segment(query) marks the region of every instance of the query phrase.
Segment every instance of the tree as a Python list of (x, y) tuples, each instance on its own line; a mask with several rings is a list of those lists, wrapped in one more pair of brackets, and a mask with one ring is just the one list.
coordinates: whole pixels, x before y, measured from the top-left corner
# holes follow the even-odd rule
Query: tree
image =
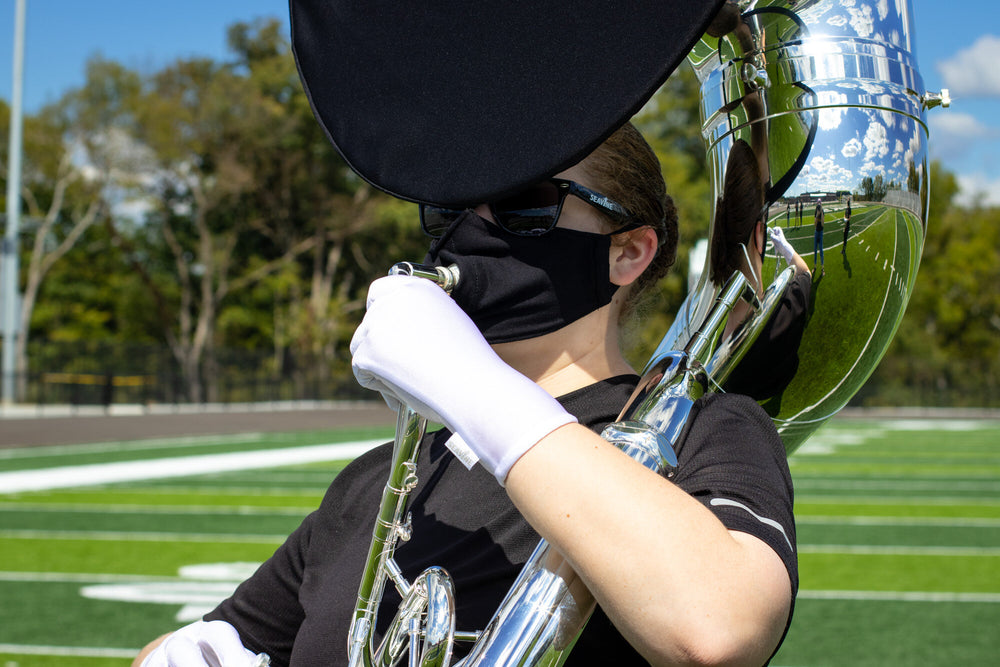
[[(270, 211), (270, 225), (257, 224), (254, 229), (276, 246), (285, 247), (294, 239), (308, 235), (312, 245), (298, 260), (299, 272), (285, 271), (275, 274), (273, 300), (266, 319), (274, 323), (271, 332), (277, 366), (292, 358), (297, 361), (295, 370), (310, 369), (314, 382), (329, 383), (333, 372), (347, 370), (347, 353), (340, 354), (363, 313), (366, 286), (397, 260), (422, 258), (426, 246), (416, 223), (416, 207), (391, 198), (360, 181), (339, 157), (313, 116), (290, 55), (290, 48), (275, 22), (259, 24), (236, 24), (229, 29), (229, 42), (236, 56), (234, 66), (246, 74), (266, 99), (281, 102), (281, 132), (271, 131), (253, 150), (255, 182), (251, 209)], [(240, 321), (239, 331), (246, 338), (249, 331), (246, 303), (229, 302), (226, 322)], [(231, 344), (239, 344), (233, 332), (225, 332)]]
[[(225, 300), (285, 266), (315, 245), (315, 237), (296, 228), (289, 218), (287, 202), (267, 200), (273, 174), (261, 173), (261, 165), (286, 167), (280, 153), (294, 123), (288, 119), (286, 91), (274, 86), (275, 80), (259, 81), (250, 76), (254, 63), (242, 62), (225, 65), (199, 59), (181, 61), (153, 75), (135, 109), (134, 138), (150, 150), (151, 160), (147, 168), (155, 203), (148, 220), (150, 229), (160, 232), (162, 244), (173, 265), (173, 280), (167, 283), (135, 261), (136, 269), (147, 272), (147, 285), (159, 302), (171, 305), (177, 320), (163, 332), (181, 367), (191, 401), (214, 399), (213, 368), (218, 314)], [(245, 52), (259, 57), (275, 50), (264, 43)], [(262, 40), (273, 40), (275, 32), (265, 27)]]
[[(24, 127), (24, 164), (21, 193), (26, 214), (25, 236), (31, 240), (26, 262), (22, 262), (24, 282), (20, 307), (15, 354), (16, 393), (18, 397), (25, 397), (28, 367), (27, 347), (32, 317), (43, 281), (55, 264), (62, 259), (92, 225), (106, 213), (104, 190), (111, 176), (108, 170), (98, 165), (81, 165), (75, 161), (76, 130), (71, 117), (64, 113), (64, 103), (59, 103), (27, 118)], [(5, 124), (10, 123), (8, 109)]]

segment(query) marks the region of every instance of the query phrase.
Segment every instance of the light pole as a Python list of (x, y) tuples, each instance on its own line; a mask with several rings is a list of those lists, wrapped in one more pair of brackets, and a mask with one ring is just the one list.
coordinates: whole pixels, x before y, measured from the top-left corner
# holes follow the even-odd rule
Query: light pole
[(2, 276), (0, 282), (2, 286), (3, 320), (2, 371), (2, 402), (7, 406), (15, 401), (16, 380), (15, 354), (18, 331), (19, 291), (19, 242), (22, 135), (22, 93), (24, 37), (26, 0), (16, 0), (15, 23), (9, 151), (6, 210), (7, 222), (3, 243)]

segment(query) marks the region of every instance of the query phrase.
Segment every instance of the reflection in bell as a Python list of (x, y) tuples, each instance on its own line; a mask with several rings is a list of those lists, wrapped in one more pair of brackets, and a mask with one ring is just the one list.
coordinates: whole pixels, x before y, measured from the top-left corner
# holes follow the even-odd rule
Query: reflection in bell
[[(788, 243), (783, 233), (771, 227), (776, 254), (794, 267), (794, 277), (784, 289), (777, 306), (738, 363), (721, 384), (724, 391), (747, 395), (763, 403), (772, 415), (780, 411), (780, 403), (785, 390), (797, 372), (799, 361), (798, 352), (812, 301), (812, 280), (806, 261)], [(764, 205), (764, 189), (766, 185), (758, 165), (757, 155), (746, 141), (738, 138), (728, 156), (722, 195), (716, 200), (708, 278), (721, 289), (734, 271), (741, 271), (755, 290), (758, 299), (764, 296), (763, 272), (768, 212)], [(731, 339), (752, 315), (751, 305), (742, 300), (733, 308), (722, 339)], [(786, 227), (790, 222), (791, 205), (786, 205), (784, 214)]]
[[(891, 3), (870, 14), (828, 2), (774, 2), (763, 8), (747, 2), (732, 3), (688, 56), (702, 84), (702, 117), (717, 205), (724, 200), (731, 155), (736, 145), (751, 147), (760, 175), (768, 227), (780, 226), (786, 239), (814, 271), (795, 369), (776, 394), (757, 397), (775, 420), (789, 453), (842, 408), (866, 381), (885, 352), (901, 318), (913, 287), (925, 235), (928, 185), (926, 111), (929, 106), (913, 53), (911, 14), (907, 3)], [(698, 288), (688, 297), (659, 349), (680, 349), (711, 306), (718, 288), (710, 280), (712, 247)], [(769, 246), (760, 265), (764, 288), (786, 264)], [(822, 206), (822, 233), (818, 231), (815, 210)], [(709, 236), (715, 244), (718, 210)], [(725, 387), (725, 378), (713, 378)]]

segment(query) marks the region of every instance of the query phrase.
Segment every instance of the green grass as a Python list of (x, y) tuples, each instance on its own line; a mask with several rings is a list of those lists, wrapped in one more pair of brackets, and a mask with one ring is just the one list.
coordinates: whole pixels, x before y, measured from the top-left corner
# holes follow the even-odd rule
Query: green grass
[[(295, 490), (272, 488), (268, 485), (263, 488), (221, 490), (217, 487), (208, 489), (193, 486), (181, 487), (176, 484), (170, 487), (148, 484), (143, 488), (124, 486), (117, 489), (75, 489), (33, 493), (0, 495), (0, 498), (15, 499), (26, 503), (79, 506), (92, 505), (132, 505), (165, 507), (190, 505), (209, 507), (274, 507), (279, 508), (296, 507), (304, 510), (314, 508), (322, 496), (322, 490), (309, 489)], [(329, 479), (336, 473), (332, 472)]]
[(14, 653), (8, 653), (0, 652), (0, 663), (7, 667), (121, 667), (129, 665), (131, 661), (126, 659), (106, 657), (93, 657), (76, 654), (72, 655), (58, 655)]
[[(792, 458), (802, 587), (790, 633), (773, 664), (777, 667), (884, 665), (993, 665), (1000, 646), (995, 630), (1000, 623), (1000, 422), (904, 422), (836, 419), (819, 430)], [(335, 461), (264, 471), (244, 471), (0, 496), (0, 667), (126, 667), (133, 651), (154, 637), (186, 622), (176, 617), (183, 605), (85, 597), (82, 591), (104, 586), (235, 586), (237, 579), (219, 581), (181, 569), (199, 564), (243, 563), (244, 570), (267, 558), (291, 529), (314, 507), (345, 462)], [(383, 430), (378, 434), (309, 433), (198, 442), (119, 443), (37, 451), (14, 450), (0, 460), (0, 469), (13, 470), (271, 448), (391, 435)]]
[(893, 666), (987, 666), (996, 664), (998, 603), (895, 602), (835, 600), (829, 601), (801, 600), (797, 603), (793, 628), (772, 665), (880, 667)]
[(104, 539), (101, 535), (87, 538), (67, 539), (48, 537), (29, 537), (7, 538), (0, 540), (3, 571), (146, 575), (157, 576), (176, 576), (180, 567), (194, 563), (215, 562), (260, 562), (267, 558), (280, 543), (280, 539), (271, 538), (245, 542), (228, 542), (209, 537), (195, 540), (168, 537), (158, 540), (137, 539), (134, 535), (117, 539)]
[[(782, 413), (793, 415), (801, 413), (824, 416), (844, 405), (868, 377), (857, 369), (871, 369), (884, 352), (896, 327), (894, 314), (900, 312), (905, 303), (905, 295), (896, 287), (897, 275), (909, 276), (909, 238), (911, 231), (894, 210), (879, 206), (859, 207), (852, 218), (852, 227), (846, 259), (841, 255), (842, 221), (833, 219), (827, 224), (824, 238), (826, 275), (813, 281), (813, 311), (799, 350), (800, 372), (786, 390)], [(785, 230), (788, 240), (811, 267), (819, 260), (813, 256), (813, 229), (811, 224)], [(905, 245), (905, 252), (896, 252), (899, 244)], [(822, 394), (809, 390), (813, 388), (822, 389)], [(772, 269), (765, 265), (765, 275)]]
[(1000, 422), (878, 421), (837, 419), (827, 424), (790, 460), (796, 488), (796, 515), (800, 554), (801, 591), (790, 633), (772, 664), (777, 666), (808, 665), (993, 665), (1000, 645), (995, 629), (1000, 623)]

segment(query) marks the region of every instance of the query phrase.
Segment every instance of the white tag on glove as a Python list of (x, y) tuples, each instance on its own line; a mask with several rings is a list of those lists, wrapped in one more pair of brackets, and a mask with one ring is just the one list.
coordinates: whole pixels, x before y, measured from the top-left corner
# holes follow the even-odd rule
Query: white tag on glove
[(446, 446), (469, 471), (480, 461), (479, 457), (459, 434), (453, 434), (446, 443)]

